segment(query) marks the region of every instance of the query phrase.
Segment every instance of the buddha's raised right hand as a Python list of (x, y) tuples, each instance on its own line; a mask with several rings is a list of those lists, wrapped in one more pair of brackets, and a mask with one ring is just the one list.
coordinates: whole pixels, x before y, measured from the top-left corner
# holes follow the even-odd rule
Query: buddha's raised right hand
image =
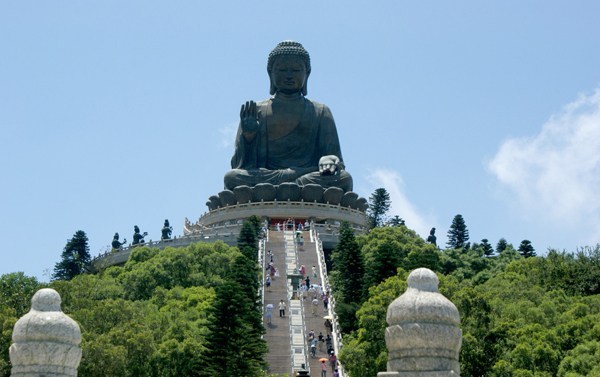
[(240, 118), (242, 130), (246, 137), (253, 137), (257, 131), (259, 127), (259, 116), (260, 112), (257, 109), (256, 103), (253, 101), (248, 101), (241, 106), (240, 114)]

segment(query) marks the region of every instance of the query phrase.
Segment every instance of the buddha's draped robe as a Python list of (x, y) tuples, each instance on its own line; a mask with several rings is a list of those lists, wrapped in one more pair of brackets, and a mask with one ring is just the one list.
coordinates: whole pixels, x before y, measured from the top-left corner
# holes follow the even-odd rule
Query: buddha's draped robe
[(268, 140), (268, 128), (275, 126), (269, 124), (273, 98), (257, 103), (260, 126), (254, 138), (249, 143), (242, 134), (241, 124), (238, 129), (234, 156), (231, 161), (232, 170), (225, 175), (225, 188), (230, 189), (240, 185), (254, 186), (259, 183), (269, 183), (276, 185), (285, 182), (295, 182), (301, 185), (312, 183), (320, 184), (324, 187), (339, 187), (346, 191), (352, 191), (352, 179), (349, 173), (341, 169), (336, 175), (323, 176), (319, 175), (319, 158), (328, 155), (335, 155), (342, 161), (342, 155), (336, 128), (330, 109), (325, 105), (303, 98), (304, 104), (304, 111), (299, 124), (288, 133), (276, 139)]

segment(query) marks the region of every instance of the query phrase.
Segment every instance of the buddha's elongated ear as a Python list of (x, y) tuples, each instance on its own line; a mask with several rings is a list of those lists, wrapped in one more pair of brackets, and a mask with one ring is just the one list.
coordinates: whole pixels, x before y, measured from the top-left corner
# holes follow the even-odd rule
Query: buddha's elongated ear
[(308, 79), (310, 75), (310, 70), (308, 70), (309, 67), (307, 67), (307, 70), (305, 81), (303, 87), (301, 88), (301, 92), (303, 96), (306, 96), (307, 94), (307, 89)]
[(273, 95), (276, 93), (276, 88), (274, 84), (274, 82), (272, 78), (270, 73), (269, 72), (270, 86), (270, 94)]

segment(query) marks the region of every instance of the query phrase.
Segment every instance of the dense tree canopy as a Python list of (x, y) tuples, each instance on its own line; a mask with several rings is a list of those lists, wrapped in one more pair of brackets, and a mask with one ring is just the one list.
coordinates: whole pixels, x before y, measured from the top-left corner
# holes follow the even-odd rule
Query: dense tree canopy
[[(199, 376), (244, 375), (257, 376), (262, 374), (266, 346), (261, 337), (263, 329), (256, 291), (259, 281), (257, 264), (243, 255), (235, 248), (219, 242), (212, 244), (198, 243), (182, 248), (167, 248), (161, 251), (142, 246), (135, 249), (124, 267), (111, 267), (99, 274), (81, 274), (69, 280), (56, 280), (49, 285), (62, 296), (62, 309), (80, 324), (83, 341), (82, 346), (83, 356), (79, 371), (80, 377)], [(7, 351), (14, 323), (30, 306), (30, 300), (34, 292), (42, 286), (35, 279), (26, 277), (19, 273), (0, 276), (0, 345), (4, 351), (0, 360), (0, 377), (10, 376)], [(209, 361), (215, 354), (230, 356), (234, 351), (244, 358), (234, 360), (222, 368), (232, 373), (209, 374)], [(230, 339), (225, 343), (215, 342), (216, 337), (225, 326)], [(227, 325), (224, 321), (233, 319), (234, 323)], [(238, 282), (244, 278), (244, 286)]]
[(34, 277), (26, 277), (23, 272), (16, 272), (3, 275), (0, 278), (0, 307), (9, 308), (13, 309), (17, 317), (21, 317), (30, 310), (32, 297), (36, 291), (46, 286), (46, 284), (41, 283)]
[(340, 358), (347, 372), (351, 372), (351, 376), (376, 376), (378, 371), (385, 371), (387, 360), (387, 351), (384, 338), (386, 323), (387, 308), (391, 302), (406, 290), (406, 280), (408, 273), (401, 268), (396, 275), (375, 286), (370, 289), (368, 300), (364, 302), (356, 314), (359, 329), (344, 337), (345, 345), (340, 354)]
[(417, 260), (424, 260), (431, 256), (434, 259), (426, 266), (435, 268), (437, 253), (433, 253), (434, 248), (432, 244), (428, 244), (413, 231), (405, 227), (383, 227), (374, 229), (368, 234), (360, 238), (358, 243), (361, 247), (365, 270), (364, 279), (364, 291), (382, 282), (387, 278), (396, 275), (398, 267), (412, 268)]
[(419, 267), (427, 267), (435, 270), (439, 269), (440, 255), (432, 244), (428, 244), (413, 231), (404, 226), (394, 227), (381, 227), (373, 229), (365, 236), (358, 237), (354, 241), (354, 235), (348, 225), (342, 225), (340, 232), (340, 242), (333, 253), (333, 269), (330, 273), (333, 291), (338, 303), (337, 309), (341, 328), (346, 332), (356, 329), (358, 319), (355, 314), (368, 295), (369, 288), (375, 286), (389, 277), (397, 275), (398, 267), (407, 270)]
[(0, 376), (9, 376), (11, 371), (8, 356), (8, 350), (10, 346), (13, 327), (17, 320), (29, 311), (31, 304), (31, 298), (36, 291), (46, 286), (33, 277), (27, 277), (21, 272), (7, 274), (0, 276), (0, 348), (1, 352), (0, 361)]
[[(469, 248), (452, 248), (438, 250), (405, 226), (374, 228), (367, 235), (355, 237), (348, 224), (340, 227), (340, 243), (333, 253), (332, 290), (337, 302), (350, 303), (349, 307), (339, 306), (340, 324), (344, 321), (343, 347), (339, 357), (350, 377), (374, 377), (386, 368), (387, 354), (384, 338), (387, 306), (405, 290), (408, 273), (416, 267), (427, 267), (438, 273), (441, 293), (455, 303), (460, 313), (463, 338), (460, 360), (462, 377), (554, 376), (565, 377), (600, 376), (600, 245), (578, 249), (574, 252), (551, 250), (544, 256), (523, 255), (504, 239), (494, 255), (489, 253), (491, 247), (485, 239)], [(135, 249), (124, 267), (111, 267), (98, 274), (79, 274), (68, 280), (56, 280), (49, 284), (61, 294), (64, 311), (78, 321), (83, 333), (83, 358), (79, 370), (80, 377), (189, 376), (262, 375), (266, 350), (257, 291), (260, 280), (255, 256), (218, 242), (213, 244), (198, 243), (182, 248), (168, 248), (161, 251), (144, 246)], [(28, 311), (32, 294), (46, 285), (21, 273), (0, 276), (0, 350), (0, 377), (8, 377), (11, 372), (7, 354), (15, 321)]]
[[(498, 255), (485, 257), (483, 242), (466, 251), (452, 248), (439, 252), (439, 267), (434, 269), (440, 279), (440, 291), (457, 305), (460, 313), (463, 341), (460, 358), (462, 377), (484, 376), (499, 377), (519, 376), (550, 377), (600, 376), (600, 245), (570, 253), (550, 250), (546, 257), (523, 257), (507, 243)], [(388, 305), (405, 290), (405, 282), (409, 270), (401, 263), (397, 273), (370, 287), (366, 299), (357, 312), (357, 329), (344, 336), (344, 345), (340, 357), (350, 377), (373, 377), (385, 368), (387, 353), (383, 336), (386, 327), (385, 314)], [(386, 237), (381, 233), (377, 239), (361, 239), (363, 250), (377, 248)]]

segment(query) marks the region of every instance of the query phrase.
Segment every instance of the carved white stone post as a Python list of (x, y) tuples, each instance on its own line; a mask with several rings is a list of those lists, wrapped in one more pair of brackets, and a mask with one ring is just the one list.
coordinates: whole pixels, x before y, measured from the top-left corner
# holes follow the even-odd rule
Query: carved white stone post
[(425, 268), (420, 268), (411, 272), (407, 280), (407, 291), (391, 303), (387, 312), (387, 322), (389, 326), (386, 330), (385, 336), (388, 354), (387, 372), (379, 372), (377, 377), (443, 377), (460, 375), (459, 354), (463, 334), (459, 328), (460, 320), (459, 314), (455, 305), (438, 292), (439, 280), (433, 271)]
[(77, 376), (77, 371), (81, 358), (81, 350), (79, 346), (81, 339), (81, 332), (77, 323), (61, 311), (61, 297), (55, 290), (46, 288), (35, 293), (32, 299), (32, 308), (28, 313), (18, 320), (14, 327), (12, 338), (12, 344), (9, 351), (12, 368), (11, 377), (70, 377)]

